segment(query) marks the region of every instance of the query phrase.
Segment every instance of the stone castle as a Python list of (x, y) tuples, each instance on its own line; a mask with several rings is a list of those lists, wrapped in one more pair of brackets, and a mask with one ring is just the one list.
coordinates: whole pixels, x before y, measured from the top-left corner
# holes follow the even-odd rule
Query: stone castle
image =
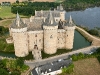
[(42, 11), (44, 10), (39, 11), (35, 11), (35, 15), (30, 17), (29, 19), (24, 19), (22, 20), (17, 12), (16, 18), (13, 22), (9, 29), (10, 31), (10, 35), (12, 36), (14, 44), (15, 51), (15, 55), (19, 57), (24, 57), (28, 55), (30, 51), (31, 52), (32, 50), (32, 55), (33, 53), (35, 59), (38, 60), (42, 58), (41, 55), (41, 51), (42, 49), (45, 53), (49, 54), (53, 54), (57, 52), (57, 49), (71, 49), (73, 48), (73, 44), (74, 34), (75, 26), (70, 15), (70, 19), (67, 21), (65, 20), (65, 16), (66, 12), (64, 11), (62, 6), (60, 6), (62, 5), (58, 6), (56, 10), (50, 11), (52, 10), (46, 11)]

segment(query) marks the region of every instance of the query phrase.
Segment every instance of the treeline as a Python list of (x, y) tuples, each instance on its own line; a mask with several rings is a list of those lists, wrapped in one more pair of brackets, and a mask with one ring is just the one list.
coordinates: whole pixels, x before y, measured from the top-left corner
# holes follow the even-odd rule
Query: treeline
[(24, 2), (26, 3), (23, 2), (21, 3), (13, 3), (11, 6), (11, 12), (16, 14), (17, 10), (20, 14), (28, 16), (30, 15), (34, 15), (35, 14), (35, 10), (47, 10), (55, 8), (59, 5), (59, 3), (49, 2), (26, 2), (28, 3)]
[(63, 5), (65, 10), (69, 11), (76, 10), (83, 10), (89, 7), (100, 6), (100, 0), (64, 0), (64, 2), (62, 2), (62, 6)]
[(9, 29), (2, 26), (0, 26), (0, 36), (7, 34), (9, 31)]

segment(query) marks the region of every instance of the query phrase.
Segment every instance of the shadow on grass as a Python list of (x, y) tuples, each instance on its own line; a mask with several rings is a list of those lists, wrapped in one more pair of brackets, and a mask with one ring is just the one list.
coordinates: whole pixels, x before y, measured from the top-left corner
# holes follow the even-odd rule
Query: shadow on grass
[(24, 60), (33, 60), (34, 59), (32, 53), (33, 52), (29, 52), (29, 54), (27, 56), (23, 57), (16, 57), (21, 59)]
[(44, 51), (41, 52), (42, 56), (42, 59), (50, 57), (57, 55), (63, 54), (69, 52), (73, 51), (72, 50), (62, 49), (58, 49), (56, 53), (54, 54), (48, 54), (44, 53)]

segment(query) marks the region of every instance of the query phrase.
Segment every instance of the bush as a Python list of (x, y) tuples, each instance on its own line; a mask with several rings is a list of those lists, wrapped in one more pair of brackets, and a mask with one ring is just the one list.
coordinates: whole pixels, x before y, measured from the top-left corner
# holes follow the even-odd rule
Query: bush
[(77, 55), (73, 54), (71, 57), (73, 61), (77, 61), (78, 60)]
[(0, 20), (4, 20), (1, 18), (0, 16)]
[(74, 64), (70, 64), (68, 67), (64, 67), (62, 70), (62, 74), (63, 73), (71, 74), (73, 72)]
[(7, 44), (6, 49), (5, 51), (9, 52), (13, 52), (14, 50), (14, 44)]

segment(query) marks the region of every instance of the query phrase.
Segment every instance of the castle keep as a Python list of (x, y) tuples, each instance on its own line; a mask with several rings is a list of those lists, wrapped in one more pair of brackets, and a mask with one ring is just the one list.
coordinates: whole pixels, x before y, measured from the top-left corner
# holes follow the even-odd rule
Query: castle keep
[(38, 60), (42, 58), (41, 55), (41, 51), (42, 49), (45, 53), (49, 54), (53, 54), (57, 52), (57, 49), (61, 49), (63, 48), (68, 49), (72, 49), (73, 47), (74, 32), (75, 26), (72, 20), (71, 16), (70, 15), (70, 19), (66, 21), (65, 18), (65, 16), (66, 12), (64, 11), (62, 6), (57, 7), (57, 10), (50, 11), (52, 10), (46, 11), (42, 11), (44, 10), (39, 11), (35, 11), (35, 16), (32, 16), (28, 19), (26, 19), (22, 20), (17, 12), (16, 18), (13, 22), (10, 28), (9, 27), (10, 31), (10, 35), (14, 38), (13, 39), (15, 50), (15, 55), (19, 57), (23, 57), (28, 55), (30, 51), (31, 52), (32, 50), (32, 55), (33, 53), (35, 59)]

